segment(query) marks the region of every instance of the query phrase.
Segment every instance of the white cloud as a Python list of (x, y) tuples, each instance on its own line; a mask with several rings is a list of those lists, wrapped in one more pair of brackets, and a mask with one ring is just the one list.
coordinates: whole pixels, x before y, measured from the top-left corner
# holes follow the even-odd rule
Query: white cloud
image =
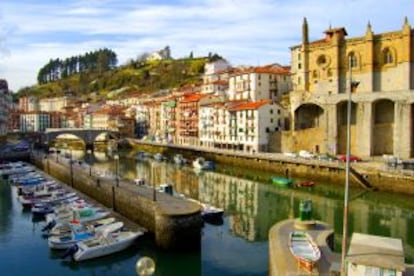
[(308, 18), (311, 39), (319, 39), (330, 24), (334, 27), (342, 26), (346, 28), (350, 37), (361, 36), (365, 33), (366, 26), (369, 20), (375, 33), (393, 31), (401, 28), (405, 15), (412, 13), (413, 9), (412, 2), (408, 0), (383, 1), (365, 0), (341, 0), (333, 2), (326, 0), (295, 0), (291, 1), (273, 0), (240, 1), (230, 0), (133, 1), (99, 0), (38, 1), (42, 4), (34, 4), (30, 1), (3, 0), (0, 10), (0, 24), (8, 29), (7, 34), (0, 28), (0, 78), (6, 78), (11, 88), (16, 90), (24, 86), (35, 84), (37, 71), (51, 58), (63, 58), (104, 47), (110, 48), (116, 52), (121, 63), (142, 53), (159, 49), (169, 44), (174, 57), (186, 56), (192, 51), (197, 55), (205, 55), (210, 52), (215, 52), (225, 57), (234, 65), (243, 64), (257, 65), (273, 62), (288, 64), (290, 57), (289, 47), (300, 43), (302, 21), (304, 17)]

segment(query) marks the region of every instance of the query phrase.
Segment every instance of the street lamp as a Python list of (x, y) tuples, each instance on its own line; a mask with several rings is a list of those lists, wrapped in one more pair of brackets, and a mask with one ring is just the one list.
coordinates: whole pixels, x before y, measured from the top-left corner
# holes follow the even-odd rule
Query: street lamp
[(153, 178), (153, 174), (154, 176), (153, 172), (154, 168), (153, 164), (155, 163), (151, 162), (151, 168), (150, 168), (151, 170), (150, 171), (151, 175), (150, 180), (152, 181), (153, 185), (153, 201), (157, 201), (156, 193), (156, 189), (155, 182)]
[[(72, 162), (73, 164), (72, 159), (72, 148), (70, 148), (69, 162), (70, 166), (70, 172), (71, 184), (72, 188), (74, 186), (73, 175), (73, 166)], [(69, 145), (65, 143), (64, 146), (64, 147), (67, 151), (68, 146)]]
[(92, 174), (92, 166), (91, 157), (92, 159), (91, 155), (92, 151), (89, 149), (88, 148), (87, 152), (89, 164), (89, 176), (93, 175)]
[(343, 226), (342, 248), (341, 257), (341, 271), (345, 276), (346, 270), (346, 265), (345, 261), (346, 257), (347, 242), (348, 228), (348, 223), (349, 209), (348, 205), (349, 199), (349, 185), (350, 163), (350, 153), (351, 145), (350, 147), (351, 133), (351, 126), (352, 100), (352, 95), (353, 89), (356, 89), (359, 84), (358, 80), (353, 82), (352, 75), (353, 57), (350, 55), (348, 60), (349, 72), (349, 87), (347, 105), (347, 125), (346, 148), (346, 153), (345, 182), (344, 203)]
[(119, 156), (120, 155), (116, 154), (114, 156), (115, 163), (115, 167), (116, 181), (116, 185), (118, 188), (119, 184), (119, 179), (118, 177), (119, 173), (118, 169), (119, 171)]

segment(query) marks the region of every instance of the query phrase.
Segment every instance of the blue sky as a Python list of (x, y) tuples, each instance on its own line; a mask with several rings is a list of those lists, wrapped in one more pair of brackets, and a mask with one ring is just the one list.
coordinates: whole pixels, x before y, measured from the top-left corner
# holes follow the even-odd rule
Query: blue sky
[(0, 77), (8, 81), (10, 89), (16, 91), (23, 87), (36, 84), (37, 71), (52, 58), (65, 58), (106, 47), (111, 49), (117, 53), (120, 65), (145, 53), (161, 49), (169, 44), (173, 58), (188, 56), (192, 52), (197, 56), (204, 56), (210, 52), (220, 54), (233, 65), (263, 65), (277, 62), (286, 65), (290, 64), (290, 47), (300, 43), (302, 21), (305, 16), (309, 25), (310, 39), (321, 39), (327, 27), (345, 27), (349, 37), (358, 37), (364, 35), (369, 20), (375, 33), (400, 30), (406, 15), (414, 28), (414, 4), (412, 0), (252, 0), (166, 0), (162, 1), (126, 0), (119, 1), (108, 0), (3, 0), (0, 3)]

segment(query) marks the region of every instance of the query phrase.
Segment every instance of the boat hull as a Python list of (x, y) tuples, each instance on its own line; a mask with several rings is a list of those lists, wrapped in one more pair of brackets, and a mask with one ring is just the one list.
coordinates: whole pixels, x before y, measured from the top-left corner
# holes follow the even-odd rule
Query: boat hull
[(290, 179), (282, 177), (276, 176), (272, 176), (271, 178), (272, 184), (274, 184), (283, 187), (287, 187), (291, 186), (293, 182)]
[(125, 235), (121, 240), (115, 240), (114, 242), (106, 241), (105, 238), (101, 238), (87, 241), (88, 242), (81, 242), (77, 244), (78, 248), (76, 252), (73, 256), (74, 261), (83, 261), (96, 258), (101, 257), (115, 253), (124, 250), (133, 244), (138, 237), (143, 234), (141, 232), (119, 232)]
[(289, 234), (289, 249), (290, 251), (297, 261), (299, 267), (311, 273), (316, 264), (319, 260), (321, 256), (321, 253), (319, 248), (312, 238), (308, 233), (300, 231), (296, 231)]

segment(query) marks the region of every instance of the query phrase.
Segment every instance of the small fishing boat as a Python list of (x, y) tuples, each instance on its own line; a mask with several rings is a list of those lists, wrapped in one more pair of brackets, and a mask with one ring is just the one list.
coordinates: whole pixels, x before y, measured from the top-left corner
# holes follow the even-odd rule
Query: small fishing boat
[(216, 225), (220, 225), (223, 223), (223, 219), (224, 209), (217, 207), (207, 203), (201, 202), (198, 200), (190, 198), (185, 198), (190, 201), (191, 201), (200, 205), (201, 211), (201, 216), (205, 222)]
[(167, 158), (161, 153), (157, 153), (153, 155), (154, 160), (159, 161), (165, 161)]
[(288, 187), (292, 185), (293, 181), (290, 179), (284, 177), (276, 176), (271, 176), (271, 180), (273, 184), (283, 187)]
[(56, 190), (58, 191), (53, 191), (49, 194), (47, 194), (40, 196), (29, 196), (19, 195), (18, 199), (25, 209), (26, 208), (31, 208), (34, 204), (39, 203), (47, 203), (54, 204), (58, 202), (72, 198), (77, 197), (77, 194), (73, 192), (70, 192), (62, 190)]
[(84, 241), (95, 238), (96, 234), (98, 236), (100, 231), (105, 231), (110, 233), (118, 231), (124, 226), (123, 222), (117, 222), (106, 224), (96, 227), (84, 227), (80, 224), (77, 225), (75, 224), (72, 225), (72, 232), (63, 234), (51, 236), (48, 239), (48, 246), (53, 249), (66, 249), (79, 242)]
[[(73, 220), (64, 222), (63, 222), (49, 226), (51, 227), (46, 227), (41, 231), (49, 231), (44, 236), (48, 237), (51, 236), (58, 236), (64, 234), (69, 234), (72, 230), (72, 226), (75, 225), (79, 225), (80, 221), (76, 219)], [(91, 227), (95, 228), (108, 224), (113, 223), (117, 220), (113, 217), (107, 217), (107, 218), (81, 223), (85, 228)]]
[(299, 182), (295, 184), (295, 187), (312, 187), (316, 184), (314, 183), (316, 182), (312, 181), (308, 180), (310, 181), (305, 181)]
[(215, 222), (222, 222), (223, 215), (224, 211), (224, 209), (205, 203), (200, 203), (202, 208), (201, 214), (203, 219), (207, 222), (213, 224), (218, 224)]
[(198, 157), (192, 163), (194, 168), (200, 170), (213, 170), (215, 166), (214, 167), (214, 163), (215, 162), (206, 160), (202, 157)]
[(118, 252), (124, 250), (133, 244), (137, 238), (144, 233), (140, 231), (125, 231), (113, 232), (103, 231), (95, 236), (96, 238), (83, 241), (77, 243), (68, 250), (62, 257), (63, 259), (70, 255), (76, 261), (82, 261), (86, 260), (100, 257)]
[(144, 151), (140, 151), (136, 154), (135, 159), (138, 161), (143, 161), (147, 159), (148, 155), (149, 154)]
[(175, 154), (173, 159), (175, 164), (178, 165), (184, 165), (187, 161), (183, 156), (182, 154)]
[(289, 239), (288, 244), (290, 251), (297, 261), (298, 262), (298, 266), (304, 269), (308, 272), (311, 273), (315, 265), (321, 257), (321, 253), (319, 248), (312, 238), (308, 233), (301, 231), (294, 231), (289, 234)]

